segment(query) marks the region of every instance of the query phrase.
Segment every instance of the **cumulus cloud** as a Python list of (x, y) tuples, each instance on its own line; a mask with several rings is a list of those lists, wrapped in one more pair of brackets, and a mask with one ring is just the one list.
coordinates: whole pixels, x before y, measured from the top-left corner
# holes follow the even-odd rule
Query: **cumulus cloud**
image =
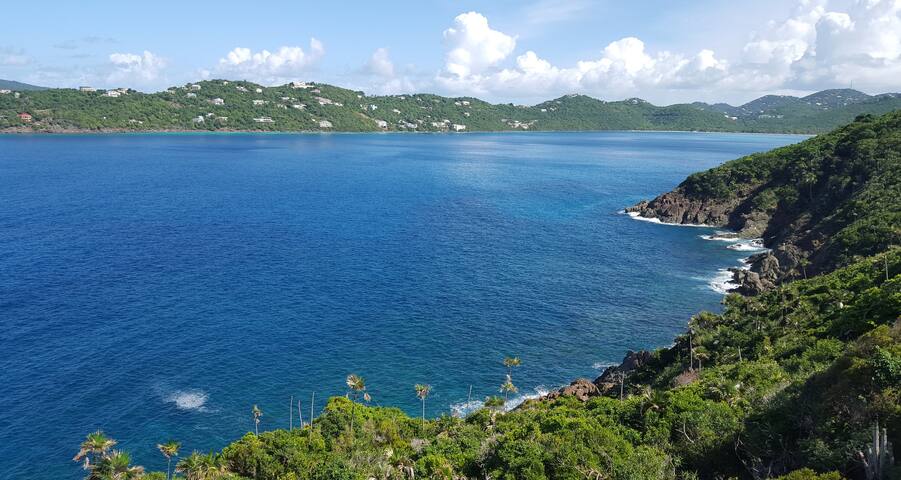
[(718, 80), (726, 74), (727, 65), (710, 50), (703, 50), (691, 57), (664, 51), (653, 54), (647, 51), (644, 42), (634, 37), (627, 37), (607, 44), (598, 58), (579, 61), (573, 67), (557, 67), (533, 51), (528, 51), (516, 58), (515, 67), (502, 69), (486, 74), (450, 77), (439, 76), (440, 83), (448, 89), (462, 93), (467, 91), (482, 94), (502, 91), (523, 96), (538, 96), (554, 93), (577, 91), (627, 94), (646, 88), (690, 88)]
[(145, 51), (141, 54), (127, 53), (114, 53), (109, 55), (109, 61), (112, 66), (112, 71), (107, 78), (108, 83), (113, 84), (126, 83), (130, 85), (148, 85), (156, 83), (160, 79), (161, 75), (167, 64), (166, 60), (156, 55), (149, 51)]
[(395, 69), (392, 61), (386, 48), (378, 48), (372, 55), (366, 66), (366, 70), (371, 73), (382, 77), (391, 78), (395, 76)]
[(449, 48), (446, 56), (445, 65), (446, 73), (457, 78), (463, 78), (481, 73), (488, 67), (492, 67), (508, 57), (514, 50), (516, 43), (515, 38), (491, 28), (486, 17), (476, 12), (469, 12), (457, 16), (454, 20), (454, 26), (444, 31), (444, 39)]
[(296, 80), (318, 62), (325, 53), (324, 46), (319, 40), (311, 38), (308, 51), (298, 46), (284, 46), (273, 52), (266, 50), (255, 52), (248, 48), (238, 47), (229, 52), (224, 58), (220, 59), (218, 66), (218, 73), (231, 77), (245, 79), (267, 84), (285, 83), (289, 81)]
[(901, 0), (800, 0), (789, 18), (769, 22), (762, 31), (754, 33), (734, 59), (728, 61), (709, 47), (693, 53), (652, 50), (639, 38), (627, 37), (608, 43), (595, 58), (588, 57), (569, 66), (557, 66), (530, 50), (517, 56), (514, 62), (507, 61), (515, 49), (517, 37), (492, 29), (483, 15), (472, 11), (458, 16), (444, 34), (447, 46), (444, 69), (436, 76), (436, 82), (450, 92), (483, 95), (498, 94), (523, 98), (576, 91), (604, 95), (652, 95), (663, 92), (694, 91), (726, 93), (789, 90), (812, 90), (845, 86), (850, 83), (876, 91), (897, 88), (897, 78), (901, 78)]

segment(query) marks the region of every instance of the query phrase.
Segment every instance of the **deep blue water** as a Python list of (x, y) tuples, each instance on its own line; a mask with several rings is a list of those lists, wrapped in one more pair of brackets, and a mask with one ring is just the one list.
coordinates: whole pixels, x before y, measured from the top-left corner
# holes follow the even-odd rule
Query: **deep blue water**
[(710, 229), (653, 225), (616, 213), (624, 207), (670, 189), (689, 174), (742, 155), (800, 141), (796, 136), (616, 132), (440, 135), (188, 135), (0, 136), (0, 439), (0, 478), (79, 478), (83, 473), (70, 460), (84, 434), (101, 427), (149, 469), (166, 467), (154, 444), (172, 438), (183, 441), (183, 451), (217, 449), (252, 428), (250, 409), (255, 402), (264, 410), (262, 429), (287, 426), (289, 395), (300, 396), (307, 417), (312, 391), (320, 408), (327, 396), (343, 394), (344, 377), (351, 371), (365, 376), (375, 404), (399, 406), (415, 415), (418, 407), (412, 384), (432, 383), (427, 414), (436, 416), (465, 401), (471, 384), (475, 399), (495, 393), (503, 378), (502, 356), (516, 354), (524, 361), (513, 378), (526, 395), (598, 373), (601, 365), (620, 360), (626, 350), (667, 345), (695, 311), (718, 308), (721, 297), (707, 285), (718, 269), (735, 265), (742, 254), (698, 237)]

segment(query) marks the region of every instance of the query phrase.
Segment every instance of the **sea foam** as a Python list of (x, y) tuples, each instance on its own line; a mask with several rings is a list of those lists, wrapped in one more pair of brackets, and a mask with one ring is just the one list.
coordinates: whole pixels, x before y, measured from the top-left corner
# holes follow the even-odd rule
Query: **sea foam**
[(740, 242), (727, 246), (726, 248), (737, 251), (762, 251), (767, 250), (763, 243), (763, 239), (752, 239), (752, 240)]
[(620, 213), (625, 213), (630, 217), (635, 220), (643, 221), (657, 224), (673, 226), (684, 227), (693, 227), (710, 228), (713, 227), (709, 225), (699, 224), (670, 223), (661, 221), (659, 218), (653, 217), (645, 217), (641, 216), (638, 212), (628, 212), (624, 210)]
[[(551, 390), (544, 386), (538, 386), (534, 388), (532, 393), (524, 394), (509, 398), (504, 407), (504, 411), (511, 411), (526, 401), (539, 398), (548, 394)], [(452, 415), (456, 417), (464, 417), (480, 409), (484, 406), (484, 401), (480, 400), (471, 400), (452, 404), (450, 407)]]
[(169, 395), (164, 400), (169, 403), (173, 403), (178, 409), (189, 411), (207, 411), (205, 406), (209, 397), (207, 393), (200, 390), (178, 390)]

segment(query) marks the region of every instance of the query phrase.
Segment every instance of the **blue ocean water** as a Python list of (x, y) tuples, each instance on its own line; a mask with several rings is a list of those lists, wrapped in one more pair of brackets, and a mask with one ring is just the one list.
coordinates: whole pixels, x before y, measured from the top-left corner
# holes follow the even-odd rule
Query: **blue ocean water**
[(711, 229), (665, 226), (636, 221), (618, 213), (622, 208), (672, 188), (687, 175), (739, 156), (799, 141), (801, 136), (611, 132), (441, 135), (186, 135), (0, 136), (0, 439), (0, 478), (79, 478), (83, 473), (70, 460), (84, 434), (102, 427), (148, 469), (166, 468), (154, 444), (172, 438), (184, 442), (183, 451), (217, 449), (253, 428), (249, 409), (256, 402), (263, 410), (262, 429), (287, 427), (290, 395), (300, 398), (307, 418), (313, 391), (320, 409), (328, 396), (344, 394), (344, 377), (352, 372), (365, 376), (374, 404), (398, 406), (416, 415), (415, 382), (434, 385), (427, 407), (431, 417), (463, 408), (471, 385), (476, 400), (495, 393), (505, 374), (500, 360), (507, 354), (523, 358), (513, 380), (525, 395), (598, 374), (602, 366), (620, 360), (626, 350), (667, 345), (697, 310), (718, 310), (721, 296), (708, 285), (719, 269), (735, 265), (744, 254), (698, 237)]

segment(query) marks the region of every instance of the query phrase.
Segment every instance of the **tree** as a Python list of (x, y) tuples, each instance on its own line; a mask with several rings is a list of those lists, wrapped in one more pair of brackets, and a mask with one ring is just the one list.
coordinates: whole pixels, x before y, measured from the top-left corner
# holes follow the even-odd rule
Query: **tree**
[(521, 365), (521, 360), (517, 357), (506, 357), (503, 361), (504, 366), (507, 368), (507, 373), (508, 377), (512, 377), (512, 369)]
[(358, 399), (362, 395), (364, 401), (368, 402), (372, 399), (367, 392), (364, 378), (354, 374), (349, 374), (346, 379), (346, 383), (350, 391), (349, 393), (352, 399), (351, 424), (350, 422), (351, 433), (353, 436), (354, 430), (355, 407)]
[(169, 480), (171, 476), (171, 461), (173, 456), (177, 456), (181, 445), (179, 442), (173, 441), (168, 441), (168, 442), (156, 445), (158, 449), (161, 453), (167, 460), (167, 474), (166, 478)]
[(263, 416), (263, 412), (255, 403), (252, 408), (252, 414), (255, 426), (255, 433), (257, 436), (259, 435), (258, 426), (260, 422), (260, 418)]
[(421, 431), (424, 431), (425, 411), (425, 405), (426, 399), (430, 392), (431, 386), (427, 384), (416, 384), (414, 388), (416, 392), (417, 397), (420, 399), (422, 406), (421, 427)]
[(500, 386), (500, 390), (504, 395), (504, 402), (506, 403), (508, 400), (508, 395), (511, 393), (517, 393), (518, 389), (512, 382), (511, 376), (507, 375), (505, 382)]
[(205, 455), (195, 451), (188, 456), (184, 458), (177, 463), (175, 471), (180, 473), (184, 473), (186, 480), (213, 480), (227, 473), (227, 469), (222, 464), (217, 456), (211, 453)]
[(102, 431), (98, 431), (88, 434), (82, 443), (79, 451), (72, 460), (75, 461), (84, 461), (83, 468), (87, 471), (92, 464), (96, 462), (108, 454), (111, 448), (116, 445), (116, 441), (106, 436)]
[(107, 455), (104, 455), (92, 469), (87, 478), (89, 480), (128, 480), (141, 478), (144, 473), (144, 468), (140, 466), (134, 466), (130, 464), (130, 457), (128, 453), (119, 451), (113, 451)]

